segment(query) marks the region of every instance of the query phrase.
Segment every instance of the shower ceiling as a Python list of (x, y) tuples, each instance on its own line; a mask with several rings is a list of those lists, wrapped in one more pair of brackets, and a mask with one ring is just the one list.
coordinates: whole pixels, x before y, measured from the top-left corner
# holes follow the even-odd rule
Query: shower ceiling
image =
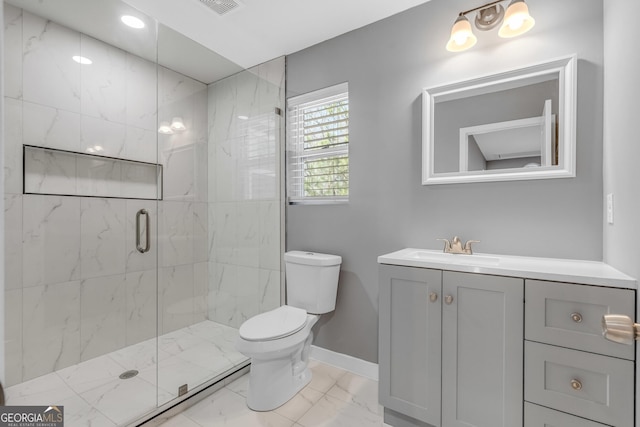
[[(134, 8), (119, 0), (5, 0), (10, 4), (93, 37), (153, 62), (157, 62), (161, 65), (207, 84), (239, 72), (242, 68), (220, 55), (167, 27), (162, 25), (158, 29), (158, 43), (157, 50), (154, 34), (156, 28), (151, 19), (143, 16)], [(146, 18), (147, 26), (141, 30), (133, 30), (121, 24), (120, 17), (127, 14)]]

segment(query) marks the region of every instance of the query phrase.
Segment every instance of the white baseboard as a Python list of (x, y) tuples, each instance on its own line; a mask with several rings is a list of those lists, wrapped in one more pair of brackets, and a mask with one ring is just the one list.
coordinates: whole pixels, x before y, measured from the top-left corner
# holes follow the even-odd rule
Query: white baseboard
[(353, 373), (373, 380), (378, 381), (379, 377), (378, 372), (378, 364), (370, 362), (344, 354), (335, 352), (333, 351), (312, 345), (311, 350), (310, 357), (318, 361), (349, 371)]

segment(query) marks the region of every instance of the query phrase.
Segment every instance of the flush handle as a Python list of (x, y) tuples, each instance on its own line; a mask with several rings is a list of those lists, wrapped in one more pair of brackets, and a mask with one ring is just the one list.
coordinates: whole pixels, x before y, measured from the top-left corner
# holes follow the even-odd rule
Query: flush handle
[(429, 295), (429, 299), (432, 303), (437, 301), (438, 299), (438, 294), (435, 292), (431, 292)]
[(453, 300), (454, 299), (452, 295), (446, 295), (444, 298), (444, 300), (445, 304), (450, 305), (452, 304)]

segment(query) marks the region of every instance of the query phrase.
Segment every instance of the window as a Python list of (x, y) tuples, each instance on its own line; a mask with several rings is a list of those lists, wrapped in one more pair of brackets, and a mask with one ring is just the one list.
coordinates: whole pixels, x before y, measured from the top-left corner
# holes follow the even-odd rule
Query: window
[(288, 99), (287, 175), (289, 203), (327, 203), (347, 201), (349, 193), (349, 157), (348, 153), (349, 133), (349, 112), (348, 83), (338, 85)]

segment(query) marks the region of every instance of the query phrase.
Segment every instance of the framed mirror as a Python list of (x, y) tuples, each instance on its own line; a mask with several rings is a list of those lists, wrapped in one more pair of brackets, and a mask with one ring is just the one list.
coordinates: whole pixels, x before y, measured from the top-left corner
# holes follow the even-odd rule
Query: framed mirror
[(424, 89), (423, 94), (423, 136), (422, 185), (458, 183), (539, 179), (575, 177), (575, 130), (577, 57), (573, 55), (563, 58), (465, 81)]

